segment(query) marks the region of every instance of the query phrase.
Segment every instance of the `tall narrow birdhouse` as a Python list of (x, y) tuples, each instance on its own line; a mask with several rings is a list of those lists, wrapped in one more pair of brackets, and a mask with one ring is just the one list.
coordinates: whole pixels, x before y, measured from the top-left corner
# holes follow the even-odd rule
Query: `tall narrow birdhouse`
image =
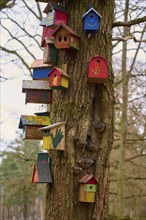
[(83, 18), (84, 26), (84, 31), (88, 33), (93, 33), (99, 30), (100, 26), (100, 22), (101, 16), (94, 8), (90, 7), (88, 11), (84, 14), (82, 18)]
[(22, 92), (25, 93), (26, 93), (26, 104), (29, 103), (36, 103), (49, 104), (51, 103), (52, 95), (52, 91), (50, 87), (48, 85), (48, 81), (31, 80), (23, 80), (22, 85)]
[(56, 47), (55, 48), (55, 43), (54, 38), (44, 37), (44, 41), (43, 41), (41, 46), (44, 47), (43, 60), (44, 63), (49, 63), (47, 64), (55, 65), (57, 62), (57, 57), (58, 53)]
[(97, 182), (95, 178), (94, 178), (92, 174), (86, 174), (86, 175), (82, 177), (79, 181), (79, 201), (82, 202), (86, 202), (93, 203), (95, 202), (95, 198), (97, 187)]
[(54, 67), (52, 71), (49, 74), (49, 85), (51, 88), (59, 90), (66, 89), (68, 88), (69, 81), (69, 77), (67, 73), (63, 70), (59, 68), (55, 67)]
[(33, 70), (32, 76), (33, 80), (47, 80), (48, 82), (48, 76), (49, 72), (53, 69), (52, 65), (46, 63), (45, 65), (43, 59), (37, 59), (39, 60), (34, 60), (32, 64), (30, 65), (30, 69), (34, 69)]
[(45, 152), (44, 154), (44, 152), (40, 152), (39, 154), (38, 152), (38, 156), (36, 164), (34, 166), (32, 177), (32, 183), (52, 183), (53, 181), (52, 182), (52, 177), (50, 165), (50, 161), (49, 154)]
[(61, 123), (56, 123), (49, 126), (44, 127), (39, 129), (41, 132), (42, 130), (43, 142), (43, 150), (65, 150), (65, 124), (67, 123), (63, 122), (59, 122)]
[(89, 64), (88, 71), (88, 82), (95, 83), (105, 83), (108, 77), (108, 69), (106, 60), (104, 58), (97, 56), (96, 56), (92, 58)]
[(21, 115), (20, 121), (19, 124), (19, 128), (22, 129), (23, 129), (23, 139), (29, 139), (42, 140), (43, 138), (42, 139), (42, 134), (40, 130), (37, 130), (43, 126), (51, 125), (50, 124), (50, 118), (46, 116), (39, 116), (25, 115)]
[(62, 24), (60, 24), (54, 31), (52, 34), (55, 38), (55, 44), (56, 48), (65, 50), (72, 49), (79, 50), (79, 44), (80, 36), (75, 33), (71, 28), (66, 25)]
[(67, 12), (65, 8), (60, 4), (52, 3), (48, 3), (46, 7), (43, 12), (47, 14), (46, 21), (46, 26), (50, 26), (49, 27), (51, 26), (58, 25), (62, 23), (63, 24), (67, 24)]

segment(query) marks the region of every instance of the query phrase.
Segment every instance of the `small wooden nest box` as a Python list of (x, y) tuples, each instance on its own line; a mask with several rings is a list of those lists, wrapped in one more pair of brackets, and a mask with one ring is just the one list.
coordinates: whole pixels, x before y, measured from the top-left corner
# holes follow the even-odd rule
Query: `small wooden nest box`
[(51, 88), (59, 90), (66, 89), (68, 88), (69, 80), (69, 76), (65, 71), (60, 68), (54, 67), (52, 71), (49, 74), (49, 85)]
[(50, 159), (48, 153), (44, 152), (39, 152), (38, 155), (37, 161), (35, 165), (34, 166), (32, 177), (32, 183), (51, 183), (53, 182), (52, 179), (50, 164)]
[(108, 70), (107, 63), (105, 59), (99, 56), (96, 56), (92, 58), (89, 64), (88, 71), (88, 82), (95, 83), (105, 83), (108, 77)]
[(43, 41), (41, 46), (44, 47), (43, 60), (44, 63), (49, 63), (47, 64), (55, 65), (57, 62), (57, 50), (55, 46), (54, 39), (55, 38), (44, 37), (44, 41)]
[(79, 181), (79, 201), (81, 202), (85, 202), (94, 203), (95, 201), (95, 196), (97, 188), (97, 182), (93, 175), (91, 174), (86, 174), (86, 175), (82, 177)]
[(99, 30), (100, 26), (100, 22), (101, 16), (94, 8), (90, 7), (88, 11), (82, 16), (84, 24), (84, 31), (88, 33), (93, 33)]
[(75, 33), (71, 28), (66, 25), (62, 24), (60, 24), (54, 31), (52, 34), (55, 38), (55, 44), (56, 48), (65, 50), (72, 49), (79, 50), (79, 44), (80, 36)]
[(49, 27), (51, 26), (58, 25), (62, 23), (63, 24), (67, 24), (67, 12), (65, 8), (60, 4), (52, 3), (48, 3), (43, 12), (47, 14), (46, 21), (46, 26), (50, 26)]
[(52, 99), (52, 91), (50, 87), (48, 85), (48, 81), (30, 80), (23, 80), (22, 85), (22, 92), (25, 93), (26, 93), (26, 104), (29, 103), (35, 103), (50, 104)]
[[(39, 60), (34, 60), (32, 64), (30, 65), (30, 69), (34, 69), (33, 70), (32, 76), (33, 80), (48, 80), (48, 76), (49, 72), (53, 69), (51, 65), (48, 64), (45, 64), (43, 60), (44, 59), (37, 59)], [(49, 63), (51, 64), (51, 62)]]
[(40, 128), (43, 126), (51, 125), (50, 124), (50, 118), (46, 116), (39, 116), (25, 115), (21, 115), (20, 121), (19, 124), (19, 128), (22, 129), (23, 129), (23, 139), (29, 139), (42, 140), (43, 138), (42, 139), (42, 134), (40, 130), (37, 129)]
[(42, 131), (43, 141), (43, 150), (65, 150), (65, 124), (67, 123), (63, 122), (59, 122), (59, 123), (52, 124), (52, 125), (40, 128), (39, 130)]
[(44, 27), (43, 28), (42, 33), (41, 44), (42, 46), (45, 37), (54, 38), (52, 35), (52, 34), (54, 30), (54, 28), (47, 27), (46, 24), (46, 18), (43, 18), (41, 21), (40, 26)]

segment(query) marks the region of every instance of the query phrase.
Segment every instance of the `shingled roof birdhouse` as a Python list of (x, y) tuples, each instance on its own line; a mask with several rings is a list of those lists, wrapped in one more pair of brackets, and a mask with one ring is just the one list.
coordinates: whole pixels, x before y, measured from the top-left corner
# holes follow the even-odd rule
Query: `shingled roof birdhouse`
[(51, 88), (59, 90), (66, 89), (68, 88), (69, 81), (69, 77), (67, 73), (62, 69), (60, 68), (54, 67), (50, 73), (49, 74), (49, 85)]
[(80, 36), (75, 33), (71, 28), (66, 25), (62, 24), (60, 24), (54, 31), (51, 35), (55, 37), (55, 44), (56, 48), (65, 50), (72, 49), (79, 50), (79, 44)]
[(58, 25), (62, 23), (63, 24), (67, 24), (67, 12), (65, 8), (60, 4), (52, 3), (50, 1), (50, 4), (49, 2), (43, 12), (47, 14), (46, 21), (46, 26), (50, 26), (49, 27), (51, 26)]
[(54, 65), (57, 63), (57, 57), (58, 53), (56, 48), (55, 45), (54, 38), (44, 37), (44, 41), (43, 41), (41, 46), (44, 47), (43, 60), (44, 63), (46, 63)]
[(88, 82), (95, 83), (105, 83), (108, 77), (108, 70), (107, 63), (105, 59), (99, 56), (94, 56), (96, 57), (93, 57), (90, 61), (88, 69)]
[(45, 152), (39, 152), (38, 155), (38, 157), (35, 165), (34, 166), (32, 177), (32, 183), (52, 183), (53, 181), (52, 182), (52, 177), (50, 165), (50, 161), (49, 154)]
[(50, 125), (50, 118), (46, 116), (39, 116), (25, 115), (21, 115), (20, 121), (19, 124), (19, 128), (22, 129), (23, 129), (23, 139), (29, 139), (42, 140), (43, 138), (42, 139), (42, 134), (40, 130), (37, 130), (43, 126), (47, 126)]
[(43, 141), (43, 150), (64, 150), (65, 148), (65, 124), (67, 123), (63, 122), (58, 122), (60, 123), (51, 124), (53, 125), (43, 127), (38, 130), (42, 131)]
[(31, 80), (23, 80), (22, 85), (22, 92), (25, 93), (26, 93), (26, 104), (29, 103), (36, 103), (49, 104), (51, 103), (52, 95), (52, 91), (50, 87), (48, 85), (48, 81)]
[[(46, 64), (48, 63), (44, 63), (43, 59), (37, 59), (39, 60), (34, 60), (32, 64), (30, 65), (30, 69), (33, 69), (32, 78), (35, 80), (47, 80), (48, 82), (48, 76), (49, 72), (53, 69), (52, 65)], [(48, 60), (50, 61), (56, 60), (53, 57), (53, 53), (52, 56), (52, 60), (51, 60), (48, 55)], [(49, 49), (48, 52), (50, 51)], [(49, 63), (51, 64), (51, 62)]]
[(86, 175), (82, 177), (79, 181), (79, 201), (82, 202), (86, 202), (93, 203), (95, 202), (95, 198), (97, 187), (97, 181), (92, 174), (86, 174)]
[(101, 15), (93, 8), (89, 6), (89, 10), (82, 16), (84, 24), (84, 31), (88, 33), (93, 33), (99, 30), (100, 24)]

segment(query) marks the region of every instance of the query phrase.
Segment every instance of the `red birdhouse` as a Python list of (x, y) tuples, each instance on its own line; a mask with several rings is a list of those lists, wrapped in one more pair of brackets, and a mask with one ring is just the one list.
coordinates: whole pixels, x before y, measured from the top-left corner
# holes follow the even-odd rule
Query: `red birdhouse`
[(108, 72), (107, 63), (105, 59), (99, 56), (97, 56), (92, 58), (89, 64), (88, 73), (88, 82), (95, 83), (105, 83), (107, 78), (108, 78)]
[(68, 87), (69, 81), (69, 77), (67, 73), (63, 70), (59, 68), (55, 67), (54, 67), (52, 71), (49, 74), (49, 86), (54, 89), (58, 89), (58, 90), (66, 88), (65, 89), (69, 88)]

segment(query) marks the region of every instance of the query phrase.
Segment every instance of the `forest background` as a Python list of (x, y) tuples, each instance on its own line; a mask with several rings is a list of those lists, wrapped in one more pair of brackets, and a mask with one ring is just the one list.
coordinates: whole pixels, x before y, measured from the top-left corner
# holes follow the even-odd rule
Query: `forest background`
[[(37, 141), (22, 141), (21, 137), (21, 133), (18, 129), (19, 119), (21, 114), (30, 114), (48, 108), (44, 105), (25, 105), (25, 96), (21, 93), (22, 87), (22, 79), (31, 79), (31, 73), (29, 66), (33, 60), (42, 57), (43, 51), (40, 47), (42, 28), (39, 24), (42, 17), (42, 11), (44, 4), (39, 4), (34, 1), (16, 1), (4, 1), (0, 2), (1, 12), (1, 202), (0, 206), (1, 214), (1, 219), (43, 219), (43, 214), (45, 207), (45, 200), (46, 188), (36, 185), (31, 184), (31, 178), (32, 168), (37, 156), (37, 152), (41, 149), (41, 143)], [(114, 142), (110, 159), (110, 178), (109, 195), (107, 211), (107, 219), (131, 219), (144, 220), (146, 217), (146, 147), (145, 139), (146, 135), (146, 126), (145, 121), (146, 117), (145, 92), (146, 87), (145, 68), (145, 22), (126, 27), (115, 27), (113, 30), (113, 65), (114, 73), (115, 119)], [(115, 1), (115, 20), (126, 21), (145, 16), (145, 3), (142, 1)]]

